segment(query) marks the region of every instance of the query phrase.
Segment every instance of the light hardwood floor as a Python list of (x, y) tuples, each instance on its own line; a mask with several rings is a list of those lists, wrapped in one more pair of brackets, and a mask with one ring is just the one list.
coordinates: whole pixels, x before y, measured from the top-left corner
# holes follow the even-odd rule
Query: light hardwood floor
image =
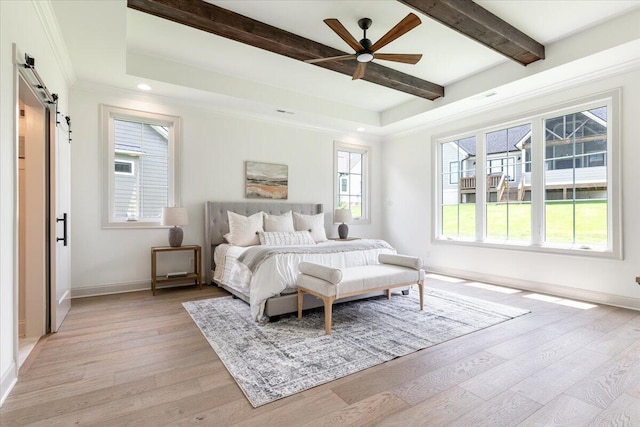
[(59, 333), (42, 338), (21, 369), (19, 381), (0, 410), (0, 423), (3, 427), (23, 425), (65, 426), (75, 425), (196, 426), (336, 426), (359, 425), (403, 426), (619, 425), (640, 426), (640, 312), (598, 305), (588, 310), (523, 297), (529, 292), (507, 293), (428, 278), (426, 285), (532, 310), (530, 314), (432, 347), (255, 409), (252, 407), (181, 305), (183, 301), (228, 295), (215, 287), (162, 290), (153, 298), (150, 291), (74, 300), (69, 314)]

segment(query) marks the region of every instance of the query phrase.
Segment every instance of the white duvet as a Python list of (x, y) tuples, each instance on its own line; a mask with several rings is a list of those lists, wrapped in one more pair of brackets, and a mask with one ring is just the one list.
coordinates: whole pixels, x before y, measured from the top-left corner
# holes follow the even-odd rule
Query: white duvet
[[(245, 248), (223, 244), (217, 247), (214, 254), (216, 269), (214, 273), (215, 280), (249, 297), (252, 317), (256, 320), (260, 320), (263, 316), (266, 300), (272, 297), (297, 291), (296, 280), (298, 273), (298, 265), (302, 260), (331, 266), (337, 268), (359, 266), (378, 263), (378, 255), (382, 253), (393, 253), (397, 252), (390, 246), (354, 251), (316, 254), (312, 253), (297, 254), (287, 253), (270, 256), (253, 273), (243, 264), (238, 261), (238, 257), (249, 248)], [(336, 241), (329, 241), (308, 247), (310, 248), (321, 245), (343, 245), (344, 243)]]

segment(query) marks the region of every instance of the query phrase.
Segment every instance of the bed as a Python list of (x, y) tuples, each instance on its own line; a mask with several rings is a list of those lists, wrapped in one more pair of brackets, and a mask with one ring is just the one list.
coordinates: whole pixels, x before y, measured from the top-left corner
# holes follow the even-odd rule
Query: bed
[[(297, 264), (301, 261), (310, 261), (338, 267), (347, 267), (377, 263), (379, 253), (395, 253), (395, 249), (382, 240), (364, 239), (348, 242), (328, 241), (307, 246), (257, 246), (241, 247), (228, 245), (224, 237), (229, 231), (228, 211), (248, 217), (261, 211), (269, 215), (281, 215), (291, 211), (306, 215), (317, 215), (323, 212), (322, 204), (269, 202), (220, 202), (210, 201), (205, 203), (205, 238), (204, 253), (207, 282), (215, 284), (251, 305), (252, 316), (259, 322), (288, 313), (297, 312), (297, 298), (295, 282), (298, 272)], [(304, 309), (322, 307), (322, 301), (310, 295), (305, 295)], [(360, 299), (383, 294), (378, 292), (342, 300)], [(329, 216), (325, 215), (323, 228), (327, 229), (332, 224)]]

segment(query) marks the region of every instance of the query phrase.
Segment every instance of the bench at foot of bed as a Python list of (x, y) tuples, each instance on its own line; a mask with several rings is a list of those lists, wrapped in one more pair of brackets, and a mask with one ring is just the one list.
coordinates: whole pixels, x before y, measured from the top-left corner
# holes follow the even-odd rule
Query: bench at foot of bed
[(388, 299), (390, 299), (392, 289), (418, 283), (420, 295), (420, 310), (423, 310), (424, 302), (424, 272), (422, 268), (422, 262), (419, 258), (401, 255), (380, 254), (378, 259), (380, 264), (352, 267), (340, 269), (303, 261), (299, 266), (300, 272), (297, 279), (298, 291), (298, 318), (302, 317), (302, 305), (304, 293), (308, 293), (322, 299), (324, 303), (325, 321), (325, 331), (327, 335), (331, 334), (332, 316), (332, 306), (335, 299), (386, 290)]

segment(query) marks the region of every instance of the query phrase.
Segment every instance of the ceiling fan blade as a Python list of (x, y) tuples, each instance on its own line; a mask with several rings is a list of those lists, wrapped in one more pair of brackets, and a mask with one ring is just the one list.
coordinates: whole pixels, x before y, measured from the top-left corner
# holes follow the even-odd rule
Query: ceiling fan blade
[(338, 20), (333, 18), (330, 18), (323, 21), (341, 38), (351, 47), (357, 52), (363, 49), (359, 42), (351, 35), (348, 31)]
[(355, 59), (357, 55), (353, 54), (349, 54), (351, 55), (343, 55), (331, 57), (315, 59), (306, 60), (303, 62), (311, 63), (311, 64), (320, 62), (329, 61), (340, 61), (344, 60)]
[(360, 79), (364, 76), (367, 63), (365, 62), (358, 62), (358, 64), (352, 78), (352, 80)]
[(410, 64), (416, 64), (422, 58), (422, 54), (389, 54), (381, 53), (379, 54), (375, 54), (375, 59), (385, 60)]
[(393, 41), (417, 26), (421, 24), (421, 21), (415, 14), (411, 13), (407, 16), (375, 43), (373, 45), (370, 50), (374, 52), (379, 49)]

